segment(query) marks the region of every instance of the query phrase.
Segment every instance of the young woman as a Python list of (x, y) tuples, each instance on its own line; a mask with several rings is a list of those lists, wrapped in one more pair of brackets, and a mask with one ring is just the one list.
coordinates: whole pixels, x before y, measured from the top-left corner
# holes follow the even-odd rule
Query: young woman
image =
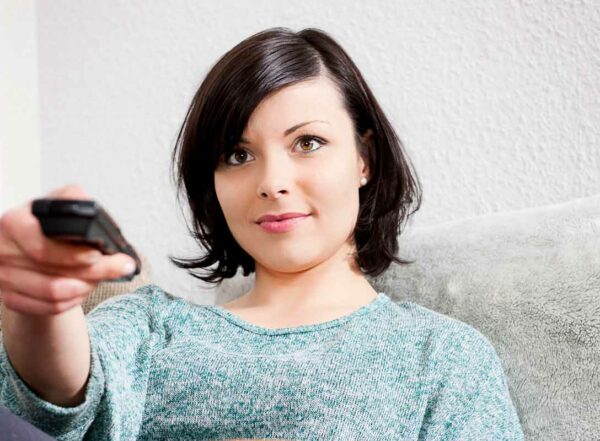
[[(58, 274), (86, 283), (79, 296), (56, 307), (56, 295), (43, 294), (19, 281), (15, 271), (0, 271), (12, 338), (0, 352), (0, 403), (58, 439), (119, 439), (452, 440), (522, 440), (523, 435), (500, 361), (489, 341), (473, 327), (410, 302), (397, 302), (372, 287), (365, 276), (379, 276), (392, 264), (410, 264), (396, 256), (402, 226), (421, 204), (421, 190), (399, 138), (351, 58), (328, 34), (314, 28), (295, 32), (285, 28), (273, 28), (253, 35), (230, 50), (210, 69), (191, 103), (173, 153), (178, 189), (182, 189), (191, 210), (193, 236), (203, 249), (200, 258), (171, 260), (194, 276), (212, 284), (234, 276), (241, 266), (244, 275), (256, 274), (251, 290), (223, 305), (194, 305), (152, 284), (103, 302), (85, 317), (78, 304), (117, 261), (117, 256), (104, 256), (94, 264), (72, 266), (42, 281), (50, 284)], [(15, 336), (27, 337), (34, 317), (45, 314), (55, 318), (40, 334), (54, 345), (49, 370), (35, 369), (32, 356), (19, 349)], [(26, 242), (17, 230), (8, 219), (4, 231), (13, 243)], [(54, 244), (53, 252), (42, 253), (49, 261), (65, 250)], [(53, 313), (43, 311), (54, 300)], [(68, 353), (77, 361), (64, 360)], [(71, 257), (81, 253), (68, 249)]]

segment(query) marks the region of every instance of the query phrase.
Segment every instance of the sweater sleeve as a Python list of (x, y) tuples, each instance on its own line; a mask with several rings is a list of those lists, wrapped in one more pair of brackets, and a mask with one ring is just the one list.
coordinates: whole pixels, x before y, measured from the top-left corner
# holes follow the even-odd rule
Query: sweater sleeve
[(4, 344), (0, 348), (0, 403), (14, 413), (60, 441), (90, 439), (115, 440), (135, 439), (141, 424), (149, 375), (149, 365), (153, 352), (161, 345), (164, 334), (156, 319), (156, 305), (161, 289), (154, 285), (145, 285), (130, 293), (112, 297), (95, 307), (86, 317), (91, 350), (91, 368), (86, 387), (84, 402), (74, 407), (58, 406), (39, 397), (16, 372), (7, 355)]
[(507, 381), (501, 362), (494, 348), (486, 337), (470, 325), (460, 323), (456, 329), (450, 332), (438, 351), (438, 362), (433, 366), (434, 386), (428, 402), (424, 418), (418, 439), (427, 441), (482, 440), (498, 441), (502, 440), (519, 441), (525, 440), (516, 409), (510, 397)]

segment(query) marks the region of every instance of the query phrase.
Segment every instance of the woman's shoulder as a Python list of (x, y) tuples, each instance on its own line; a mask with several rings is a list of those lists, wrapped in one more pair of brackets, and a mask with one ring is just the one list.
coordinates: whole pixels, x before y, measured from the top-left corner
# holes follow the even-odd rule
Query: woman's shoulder
[(431, 344), (435, 346), (437, 351), (443, 353), (443, 357), (447, 356), (449, 351), (459, 351), (463, 353), (474, 354), (484, 352), (489, 356), (495, 355), (495, 350), (489, 339), (476, 327), (460, 319), (435, 310), (412, 301), (406, 300), (402, 301), (393, 301), (392, 308), (395, 312), (396, 319), (394, 325), (418, 331), (420, 335), (425, 335)]
[(146, 303), (164, 302), (169, 300), (172, 296), (161, 288), (161, 287), (155, 284), (146, 284), (136, 288), (134, 291), (113, 295), (105, 299), (94, 307), (91, 312), (98, 308), (102, 308), (116, 304), (139, 303), (139, 304)]
[(128, 314), (138, 311), (149, 316), (156, 316), (163, 315), (172, 309), (178, 303), (183, 300), (166, 291), (158, 285), (154, 284), (146, 284), (136, 288), (134, 291), (118, 294), (110, 297), (95, 306), (87, 315), (90, 319), (91, 318), (108, 313), (115, 314), (123, 313)]

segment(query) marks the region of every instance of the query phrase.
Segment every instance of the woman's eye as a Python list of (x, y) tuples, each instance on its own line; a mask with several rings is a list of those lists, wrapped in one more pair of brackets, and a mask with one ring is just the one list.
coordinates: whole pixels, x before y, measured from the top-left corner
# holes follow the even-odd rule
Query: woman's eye
[[(237, 153), (238, 154), (242, 154), (246, 156), (249, 153), (244, 150), (239, 149), (235, 149), (229, 157), (230, 158), (235, 157)], [(226, 162), (230, 165), (239, 165), (239, 164), (228, 162)]]
[[(306, 154), (311, 153), (319, 149), (326, 144), (326, 142), (317, 137), (310, 135), (300, 137), (295, 144), (300, 146), (301, 151)], [(247, 159), (248, 153), (246, 150), (240, 149), (234, 149), (228, 159), (236, 157), (236, 155), (242, 155), (243, 159)], [(232, 161), (226, 161), (227, 165), (232, 165), (234, 166), (241, 165), (246, 161), (235, 163), (230, 162)], [(309, 149), (312, 142), (315, 142), (320, 145), (318, 148)], [(305, 147), (309, 147), (306, 150)]]
[[(325, 143), (320, 139), (314, 136), (304, 136), (299, 139), (299, 145), (300, 145), (303, 152), (311, 152), (317, 150), (322, 147)], [(313, 150), (304, 150), (303, 147), (308, 144), (309, 146), (312, 141), (315, 141), (322, 146), (318, 148)]]

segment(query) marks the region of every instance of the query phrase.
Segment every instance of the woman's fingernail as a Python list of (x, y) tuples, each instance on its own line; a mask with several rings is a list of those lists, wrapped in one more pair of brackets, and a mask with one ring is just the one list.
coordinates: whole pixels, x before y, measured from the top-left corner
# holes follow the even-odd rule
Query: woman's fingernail
[(123, 269), (123, 274), (125, 275), (129, 275), (133, 273), (136, 269), (136, 266), (134, 262), (128, 262), (124, 264)]

